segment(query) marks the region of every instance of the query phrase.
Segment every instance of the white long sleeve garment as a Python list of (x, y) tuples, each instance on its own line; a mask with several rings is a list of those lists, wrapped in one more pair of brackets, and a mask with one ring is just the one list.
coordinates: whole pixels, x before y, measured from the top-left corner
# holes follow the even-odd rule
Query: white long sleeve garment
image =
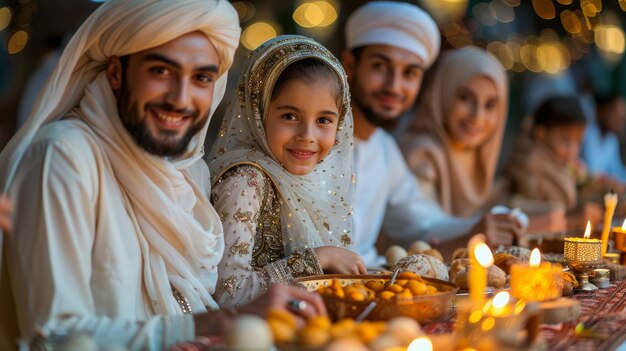
[(284, 247), (284, 237), (289, 237), (289, 231), (285, 232), (281, 220), (281, 205), (283, 201), (269, 177), (258, 168), (245, 164), (234, 167), (221, 176), (214, 184), (212, 191), (212, 198), (215, 208), (223, 222), (225, 245), (224, 255), (219, 265), (218, 281), (214, 297), (221, 307), (238, 307), (251, 301), (267, 289), (269, 283), (293, 283), (294, 278), (305, 276), (324, 274), (315, 253), (312, 249), (302, 249), (286, 257)]
[(479, 218), (463, 218), (453, 217), (445, 213), (436, 202), (424, 195), (420, 190), (417, 179), (409, 169), (393, 137), (378, 127), (368, 140), (355, 140), (356, 197), (354, 215), (354, 250), (361, 255), (366, 265), (371, 266), (379, 265), (385, 262), (384, 258), (378, 254), (375, 245), (381, 229), (393, 240), (405, 244), (417, 239), (433, 242), (442, 242), (463, 235), (477, 222)]
[(122, 345), (132, 350), (161, 350), (181, 341), (193, 339), (195, 333), (192, 315), (165, 316), (155, 314), (143, 284), (141, 250), (131, 219), (126, 210), (120, 189), (107, 157), (92, 136), (61, 121), (52, 123), (40, 130), (22, 160), (10, 195), (15, 203), (15, 216), (14, 231), (5, 238), (3, 273), (0, 285), (0, 350), (16, 349), (18, 337), (23, 346), (29, 344), (38, 331), (46, 335), (82, 332), (92, 335), (100, 346)]
[(621, 181), (626, 181), (626, 167), (622, 162), (620, 155), (620, 150), (619, 141), (616, 135), (611, 131), (603, 136), (596, 121), (590, 121), (587, 124), (581, 148), (581, 156), (587, 165), (591, 173), (608, 175), (612, 176)]

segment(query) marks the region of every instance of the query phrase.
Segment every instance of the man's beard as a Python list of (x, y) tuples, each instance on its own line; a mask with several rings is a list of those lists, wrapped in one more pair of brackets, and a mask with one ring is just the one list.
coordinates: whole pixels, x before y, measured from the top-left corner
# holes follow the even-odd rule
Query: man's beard
[(186, 150), (189, 143), (195, 134), (201, 130), (207, 118), (198, 119), (198, 110), (177, 110), (169, 104), (165, 103), (160, 104), (154, 103), (148, 103), (145, 107), (145, 111), (149, 111), (154, 108), (175, 113), (188, 115), (193, 121), (186, 131), (183, 137), (178, 138), (175, 131), (160, 130), (157, 136), (153, 136), (147, 126), (147, 120), (148, 116), (142, 119), (140, 115), (139, 107), (131, 102), (131, 98), (129, 90), (124, 83), (119, 92), (118, 105), (118, 113), (123, 124), (133, 138), (135, 142), (148, 152), (157, 156), (170, 157), (176, 157), (182, 155)]
[(390, 118), (382, 116), (374, 111), (371, 107), (366, 105), (363, 98), (366, 95), (358, 88), (360, 83), (355, 79), (349, 83), (352, 88), (353, 86), (353, 93), (351, 97), (352, 101), (359, 109), (363, 114), (366, 120), (377, 127), (381, 127), (387, 130), (393, 130), (397, 126), (400, 115)]
[(361, 103), (360, 99), (355, 96), (351, 99), (358, 107), (363, 114), (367, 121), (376, 126), (381, 127), (387, 130), (393, 130), (397, 126), (399, 118), (388, 119), (381, 116), (368, 106)]

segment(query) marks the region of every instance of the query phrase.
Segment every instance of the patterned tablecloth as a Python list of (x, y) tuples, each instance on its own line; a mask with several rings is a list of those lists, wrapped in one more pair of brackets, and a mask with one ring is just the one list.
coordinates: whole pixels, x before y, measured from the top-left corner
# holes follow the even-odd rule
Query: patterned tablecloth
[[(608, 288), (589, 293), (577, 293), (573, 297), (581, 303), (581, 314), (576, 322), (551, 325), (544, 324), (540, 328), (540, 333), (548, 345), (548, 349), (552, 351), (563, 350), (574, 351), (593, 350), (597, 351), (614, 350), (626, 341), (626, 280), (613, 283)], [(452, 332), (455, 315), (443, 322), (425, 325), (423, 329), (430, 334), (448, 333)], [(575, 330), (576, 325), (580, 322), (584, 323), (588, 337), (581, 337), (576, 335)]]

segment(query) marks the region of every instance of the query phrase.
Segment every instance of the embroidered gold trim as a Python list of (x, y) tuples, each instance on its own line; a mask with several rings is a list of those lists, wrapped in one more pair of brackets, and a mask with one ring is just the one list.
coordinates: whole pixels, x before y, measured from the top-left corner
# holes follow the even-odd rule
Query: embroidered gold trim
[(246, 211), (244, 212), (239, 209), (233, 216), (236, 220), (243, 222), (247, 222), (252, 219), (252, 212), (250, 211)]
[(231, 245), (230, 251), (233, 255), (238, 254), (243, 256), (244, 255), (248, 255), (250, 252), (250, 243), (246, 242), (239, 242), (238, 238), (237, 241), (232, 247)]
[(192, 308), (189, 302), (186, 297), (179, 292), (174, 286), (171, 286), (172, 292), (175, 299), (179, 305), (184, 315), (185, 314), (192, 314), (193, 312)]

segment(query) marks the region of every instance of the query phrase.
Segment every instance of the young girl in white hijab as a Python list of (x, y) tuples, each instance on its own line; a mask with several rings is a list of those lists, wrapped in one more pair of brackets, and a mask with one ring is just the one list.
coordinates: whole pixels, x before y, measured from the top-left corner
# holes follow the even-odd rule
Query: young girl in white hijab
[(349, 92), (344, 71), (337, 59), (325, 48), (311, 39), (299, 36), (282, 36), (266, 42), (252, 53), (240, 78), (237, 101), (229, 107), (209, 159), (213, 182), (212, 201), (223, 222), (225, 237), (225, 252), (219, 267), (218, 287), (214, 296), (221, 306), (236, 306), (253, 298), (274, 282), (292, 282), (296, 277), (327, 273), (357, 274), (366, 272), (363, 262), (358, 255), (344, 248), (350, 246), (352, 231), (352, 205), (354, 181), (352, 154), (353, 121), (349, 106)]

